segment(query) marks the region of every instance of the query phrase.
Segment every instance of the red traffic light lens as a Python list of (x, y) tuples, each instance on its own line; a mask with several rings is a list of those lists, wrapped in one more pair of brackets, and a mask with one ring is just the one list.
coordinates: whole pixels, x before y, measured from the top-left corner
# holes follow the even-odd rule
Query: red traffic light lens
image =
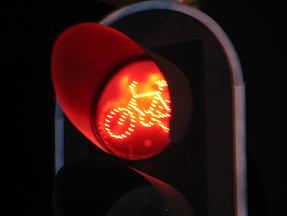
[(94, 120), (101, 144), (113, 154), (125, 159), (132, 160), (138, 160), (147, 158), (156, 155), (166, 148), (170, 143), (169, 124), (171, 113), (171, 108), (170, 95), (167, 82), (161, 71), (152, 60), (140, 60), (129, 64), (120, 68), (114, 76), (108, 82), (100, 96), (96, 109)]

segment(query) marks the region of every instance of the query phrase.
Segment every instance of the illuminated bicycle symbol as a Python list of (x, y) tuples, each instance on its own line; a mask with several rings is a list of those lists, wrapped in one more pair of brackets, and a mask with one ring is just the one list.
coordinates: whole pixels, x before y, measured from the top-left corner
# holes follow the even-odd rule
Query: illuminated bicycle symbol
[[(105, 117), (105, 124), (104, 122), (105, 129), (111, 137), (119, 139), (125, 139), (133, 133), (137, 124), (147, 127), (158, 126), (162, 128), (164, 132), (169, 132), (169, 128), (165, 125), (162, 120), (169, 117), (171, 111), (170, 106), (170, 102), (168, 99), (164, 99), (162, 94), (165, 88), (167, 88), (167, 82), (163, 80), (159, 80), (155, 82), (158, 90), (141, 93), (136, 93), (136, 88), (139, 84), (134, 80), (129, 86), (129, 90), (132, 96), (127, 106), (125, 107), (120, 107), (112, 109)], [(151, 102), (147, 109), (141, 110), (138, 105), (138, 99), (147, 99), (151, 100)], [(114, 128), (113, 125), (117, 125), (117, 129), (120, 128), (121, 132), (117, 133)], [(123, 126), (127, 124), (127, 127)]]

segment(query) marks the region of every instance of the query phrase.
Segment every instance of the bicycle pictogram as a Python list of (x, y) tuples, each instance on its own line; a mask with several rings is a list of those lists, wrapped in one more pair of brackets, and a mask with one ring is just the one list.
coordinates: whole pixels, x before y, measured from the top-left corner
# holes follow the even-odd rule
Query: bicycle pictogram
[[(164, 132), (169, 133), (169, 126), (164, 120), (170, 117), (170, 99), (164, 98), (163, 93), (168, 86), (166, 80), (159, 80), (154, 82), (156, 90), (152, 91), (148, 91), (141, 93), (137, 92), (137, 88), (140, 84), (136, 81), (132, 81), (129, 85), (129, 92), (131, 93), (131, 97), (126, 107), (118, 107), (111, 110), (105, 117), (104, 127), (107, 132), (112, 138), (121, 139), (125, 139), (132, 134), (135, 130), (137, 126), (135, 125), (140, 125), (144, 127), (148, 127), (159, 126)], [(143, 109), (140, 104), (139, 100), (145, 100), (149, 101), (147, 107)]]

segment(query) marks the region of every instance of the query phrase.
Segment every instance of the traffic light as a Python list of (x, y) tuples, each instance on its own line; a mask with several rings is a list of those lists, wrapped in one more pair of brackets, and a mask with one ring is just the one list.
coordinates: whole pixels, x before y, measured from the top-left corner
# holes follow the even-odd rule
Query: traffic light
[[(83, 23), (70, 27), (59, 36), (54, 45), (52, 56), (52, 78), (58, 103), (56, 114), (56, 159), (55, 208), (58, 215), (88, 215), (93, 213), (100, 215), (247, 215), (246, 196), (244, 141), (244, 85), (239, 61), (231, 43), (220, 27), (208, 16), (196, 9), (178, 3), (166, 1), (147, 1), (125, 7), (109, 15), (99, 23)], [(135, 197), (140, 202), (135, 202), (131, 197)], [(145, 212), (149, 207), (154, 210)]]

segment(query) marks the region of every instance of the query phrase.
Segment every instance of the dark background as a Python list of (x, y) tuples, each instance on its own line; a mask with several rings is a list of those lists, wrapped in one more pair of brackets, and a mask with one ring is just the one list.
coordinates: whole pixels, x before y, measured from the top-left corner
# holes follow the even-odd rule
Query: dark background
[[(2, 149), (3, 168), (1, 174), (2, 182), (1, 195), (5, 200), (10, 211), (9, 215), (13, 215), (14, 211), (29, 215), (52, 215), (52, 205), (51, 201), (53, 181), (53, 133), (54, 95), (50, 78), (50, 57), (52, 45), (57, 35), (67, 27), (79, 22), (88, 21), (94, 22), (111, 11), (115, 7), (103, 3), (83, 4), (79, 3), (75, 6), (68, 6), (60, 8), (56, 5), (36, 9), (31, 7), (23, 7), (19, 6), (0, 8), (1, 37), (0, 44), (1, 59), (0, 64), (2, 94), (2, 101), (1, 106), (4, 110), (1, 117), (5, 119), (2, 129), (3, 138), (1, 143)], [(279, 215), (280, 209), (281, 174), (280, 151), (281, 133), (279, 125), (280, 120), (281, 86), (281, 72), (285, 69), (278, 66), (280, 62), (280, 34), (276, 32), (279, 21), (277, 16), (280, 5), (266, 5), (254, 1), (246, 3), (235, 1), (205, 1), (202, 8), (205, 12), (219, 23), (227, 33), (233, 42), (241, 60), (243, 68), (247, 94), (247, 127), (248, 173), (248, 202), (250, 215)]]

